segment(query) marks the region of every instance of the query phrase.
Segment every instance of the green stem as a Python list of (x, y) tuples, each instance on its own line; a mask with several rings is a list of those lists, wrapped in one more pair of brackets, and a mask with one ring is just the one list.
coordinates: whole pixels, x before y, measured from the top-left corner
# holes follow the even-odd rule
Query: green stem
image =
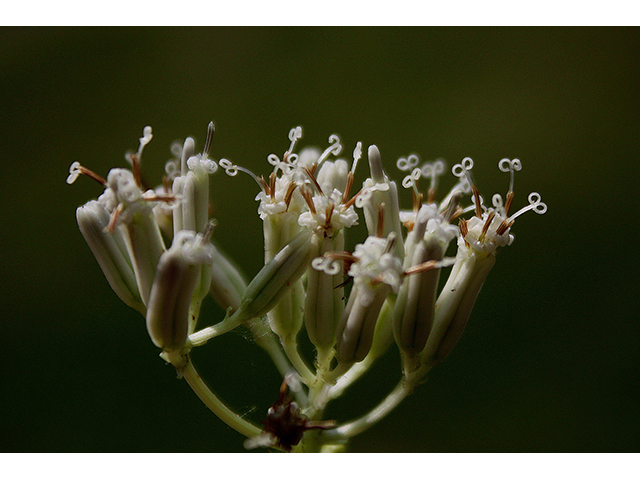
[(248, 437), (256, 436), (262, 433), (261, 429), (243, 418), (228, 408), (208, 387), (197, 372), (190, 358), (186, 357), (187, 363), (181, 371), (182, 375), (199, 398), (215, 415), (228, 425), (240, 433)]
[(383, 418), (401, 403), (401, 401), (411, 392), (407, 388), (404, 381), (400, 381), (394, 389), (381, 403), (368, 413), (361, 417), (348, 423), (344, 424), (339, 427), (321, 432), (320, 437), (320, 441), (324, 444), (336, 443), (340, 440), (347, 439), (364, 431), (371, 427)]
[(204, 344), (209, 340), (215, 337), (223, 334), (235, 328), (242, 323), (242, 309), (238, 309), (233, 315), (225, 317), (222, 321), (215, 325), (203, 329), (190, 335), (189, 336), (189, 346), (199, 346)]
[(314, 384), (316, 380), (316, 376), (310, 369), (302, 357), (301, 357), (297, 347), (296, 339), (291, 337), (286, 339), (281, 338), (281, 343), (284, 351), (287, 357), (300, 376), (303, 382), (309, 386)]

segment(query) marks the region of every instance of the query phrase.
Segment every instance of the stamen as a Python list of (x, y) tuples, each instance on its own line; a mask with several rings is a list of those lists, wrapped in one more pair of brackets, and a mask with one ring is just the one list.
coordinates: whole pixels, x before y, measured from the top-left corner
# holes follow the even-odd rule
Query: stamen
[(504, 208), (505, 210), (505, 215), (508, 215), (510, 208), (514, 198), (514, 193), (513, 191), (509, 191), (506, 196), (506, 200)]
[(420, 209), (422, 205), (423, 195), (422, 193), (416, 193), (416, 189), (413, 192), (413, 211), (417, 213)]
[(315, 206), (313, 202), (313, 196), (311, 191), (308, 187), (304, 186), (300, 188), (300, 192), (308, 206), (310, 211), (313, 215), (316, 215), (316, 211)]
[(390, 232), (387, 238), (387, 241), (383, 254), (389, 253), (393, 248), (395, 244), (396, 240), (396, 236), (395, 232)]
[(156, 201), (161, 202), (172, 203), (176, 201), (178, 199), (173, 195), (157, 194), (153, 193), (149, 195), (148, 196), (145, 192), (143, 195), (144, 200), (149, 201)]
[(462, 193), (460, 191), (456, 191), (450, 198), (450, 200), (446, 210), (443, 216), (446, 221), (451, 222), (452, 219), (462, 213), (462, 209), (459, 208), (459, 203), (462, 197)]
[(330, 229), (331, 227), (331, 218), (335, 207), (333, 203), (331, 203), (327, 206), (325, 214), (325, 223), (324, 228), (326, 229)]
[(404, 275), (410, 275), (419, 273), (440, 268), (445, 268), (454, 264), (455, 264), (456, 258), (446, 258), (442, 260), (430, 260), (420, 264), (410, 267), (404, 271)]
[(501, 223), (496, 230), (497, 235), (502, 235), (512, 226), (514, 222), (513, 220), (506, 219), (501, 222)]
[(352, 169), (347, 175), (345, 190), (343, 194), (342, 201), (343, 205), (344, 204), (346, 203), (351, 189), (354, 181), (354, 173)]
[(107, 181), (103, 177), (96, 173), (84, 167), (77, 161), (71, 164), (69, 171), (69, 175), (66, 180), (67, 183), (70, 184), (74, 183), (80, 175), (84, 175), (89, 177), (93, 179), (105, 187), (107, 185)]
[(495, 211), (491, 210), (488, 215), (480, 235), (479, 235), (478, 239), (481, 243), (483, 241), (485, 236), (488, 231), (491, 224), (495, 216)]
[(209, 243), (211, 239), (214, 230), (217, 225), (217, 221), (214, 219), (210, 219), (205, 226), (204, 230), (203, 230), (200, 244), (205, 245)]
[(270, 175), (270, 193), (272, 201), (273, 202), (275, 202), (276, 184), (277, 177), (274, 171)]
[(294, 182), (291, 182), (288, 186), (284, 199), (285, 204), (288, 210), (292, 197), (293, 194), (298, 185)]
[(162, 182), (165, 193), (169, 195), (172, 194), (172, 180), (167, 176), (163, 176)]
[(211, 147), (214, 133), (215, 131), (215, 127), (213, 121), (211, 121), (208, 125), (207, 129), (207, 133), (204, 147), (202, 157), (203, 160), (207, 158), (210, 152)]
[(114, 230), (117, 220), (123, 209), (123, 204), (119, 204), (116, 209), (112, 212), (109, 222), (105, 228), (104, 231), (107, 233), (112, 233)]
[(323, 193), (322, 189), (314, 175), (314, 174), (308, 167), (304, 166), (303, 170), (307, 175), (311, 181), (314, 185), (317, 191), (320, 195), (325, 196), (324, 191)]
[(472, 185), (472, 190), (475, 201), (474, 200), (475, 206), (475, 212), (477, 217), (480, 218), (482, 217), (482, 208), (481, 210), (482, 201), (477, 188), (475, 185)]
[(467, 248), (470, 248), (470, 244), (467, 242), (466, 237), (468, 233), (468, 229), (467, 222), (465, 219), (460, 219), (459, 224), (460, 232), (463, 239)]
[(262, 176), (258, 179), (261, 186), (266, 195), (271, 195), (271, 189), (269, 185), (265, 180), (263, 176)]
[(342, 211), (345, 211), (356, 202), (359, 197), (363, 191), (365, 189), (362, 189), (356, 193), (350, 200), (343, 204), (342, 209)]

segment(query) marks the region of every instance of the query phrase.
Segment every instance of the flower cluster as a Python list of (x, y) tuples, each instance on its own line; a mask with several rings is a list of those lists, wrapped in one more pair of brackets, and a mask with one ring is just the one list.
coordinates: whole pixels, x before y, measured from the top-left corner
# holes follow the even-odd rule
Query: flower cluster
[[(289, 132), (289, 148), (281, 155), (267, 155), (271, 171), (265, 178), (226, 159), (210, 159), (214, 128), (210, 122), (203, 151), (196, 154), (193, 138), (172, 146), (173, 157), (166, 164), (163, 185), (151, 188), (144, 183), (141, 165), (143, 150), (152, 138), (151, 127), (145, 127), (137, 152), (125, 155), (131, 168), (113, 168), (104, 178), (74, 161), (67, 182), (72, 184), (79, 175), (87, 175), (103, 185), (103, 194), (77, 209), (77, 221), (81, 231), (116, 295), (145, 317), (150, 338), (214, 413), (249, 439), (246, 446), (268, 446), (285, 450), (336, 450), (394, 408), (459, 341), (480, 290), (495, 263), (497, 250), (514, 242), (511, 230), (516, 218), (528, 210), (541, 214), (547, 210), (538, 193), (530, 193), (526, 207), (512, 214), (515, 172), (523, 167), (518, 159), (501, 159), (499, 169), (511, 176), (506, 196), (494, 195), (487, 206), (471, 175), (473, 159), (465, 158), (451, 170), (457, 182), (438, 202), (438, 183), (446, 168), (443, 160), (421, 164), (416, 154), (398, 159), (396, 166), (406, 174), (400, 185), (413, 193), (413, 204), (409, 210), (400, 209), (398, 186), (385, 172), (378, 147), (368, 146), (369, 174), (359, 189), (354, 188), (356, 170), (363, 153), (361, 142), (354, 145), (350, 161), (339, 157), (344, 148), (338, 135), (331, 135), (324, 150), (313, 147), (297, 148), (303, 133), (299, 126)], [(253, 331), (255, 342), (269, 354), (285, 380), (277, 401), (260, 428), (223, 404), (198, 375), (190, 359), (191, 350), (241, 325)], [(263, 223), (265, 266), (249, 281), (238, 266), (212, 243), (215, 222), (209, 218), (209, 176), (221, 169), (232, 177), (243, 171), (257, 183), (258, 214)], [(327, 403), (337, 397), (394, 343), (402, 357), (400, 384), (380, 405), (359, 419), (343, 423), (321, 420)], [(208, 293), (227, 313), (223, 320), (199, 329), (199, 308)], [(368, 233), (350, 253), (345, 246), (346, 232), (363, 219)], [(316, 349), (315, 359), (305, 358), (296, 342), (303, 330)], [(449, 270), (442, 288), (439, 276)]]

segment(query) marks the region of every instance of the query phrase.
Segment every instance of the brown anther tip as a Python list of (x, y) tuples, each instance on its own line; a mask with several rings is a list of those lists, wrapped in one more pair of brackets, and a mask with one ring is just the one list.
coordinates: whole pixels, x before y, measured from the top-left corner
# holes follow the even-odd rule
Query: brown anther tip
[(354, 178), (354, 174), (351, 170), (347, 175), (347, 179), (344, 193), (343, 194), (342, 203), (344, 204), (346, 203), (351, 189), (353, 184)]
[(483, 241), (486, 234), (495, 216), (495, 211), (491, 210), (488, 215), (480, 235), (478, 238), (479, 241)]
[(470, 245), (465, 238), (468, 233), (467, 221), (464, 219), (460, 219), (459, 224), (460, 232), (465, 244), (469, 249)]
[(358, 196), (362, 193), (363, 189), (362, 189), (356, 193), (352, 198), (345, 203), (343, 204), (342, 209), (344, 211), (354, 204)]
[(89, 169), (81, 165), (78, 168), (79, 173), (93, 179), (102, 185), (105, 186), (107, 185), (107, 182), (105, 178)]
[(430, 203), (430, 204), (435, 202), (435, 196), (436, 192), (434, 188), (432, 187), (430, 187), (428, 191), (427, 202)]
[[(413, 211), (417, 213), (420, 209), (422, 205), (423, 198), (423, 194), (422, 193), (416, 194), (415, 189), (413, 192)], [(431, 203), (431, 202), (432, 201), (428, 202)]]
[(506, 219), (501, 222), (501, 223), (496, 230), (497, 235), (502, 235), (512, 226), (514, 222), (513, 220)]
[(111, 214), (109, 222), (105, 228), (105, 232), (111, 233), (113, 232), (118, 218), (123, 208), (123, 204), (119, 204), (117, 208)]
[(285, 202), (287, 210), (288, 210), (292, 197), (294, 192), (297, 187), (297, 185), (295, 182), (291, 182), (289, 185), (285, 194), (284, 202)]
[(271, 189), (269, 185), (265, 180), (263, 176), (262, 176), (258, 179), (266, 195), (271, 195)]
[(306, 187), (301, 187), (300, 192), (308, 206), (311, 212), (311, 213), (315, 215), (317, 213), (313, 202), (313, 198), (311, 190), (308, 187), (304, 186)]
[(315, 163), (314, 163), (308, 168), (309, 172), (313, 175), (315, 175), (318, 165)]
[(479, 218), (483, 217), (482, 216), (482, 211), (480, 201), (480, 197), (479, 192), (476, 186), (472, 184), (472, 189), (475, 201), (475, 205), (476, 215)]
[(162, 184), (165, 194), (172, 194), (172, 183), (171, 179), (167, 176), (165, 174), (162, 179)]
[(307, 175), (314, 185), (318, 193), (322, 195), (323, 196), (325, 196), (323, 191), (317, 180), (314, 175), (315, 171), (315, 167), (313, 172), (309, 167), (304, 166), (303, 170)]
[(275, 201), (276, 181), (277, 177), (275, 171), (270, 174), (269, 180), (270, 179), (269, 191), (272, 201)]
[(404, 275), (410, 275), (424, 272), (430, 270), (434, 269), (437, 265), (437, 260), (430, 260), (420, 264), (410, 267), (404, 271)]
[(325, 223), (324, 228), (327, 229), (331, 228), (331, 218), (335, 207), (333, 203), (332, 203), (326, 208), (325, 217)]
[(512, 204), (514, 197), (514, 191), (510, 191), (506, 193), (505, 205), (504, 205), (506, 216), (508, 216), (510, 208)]

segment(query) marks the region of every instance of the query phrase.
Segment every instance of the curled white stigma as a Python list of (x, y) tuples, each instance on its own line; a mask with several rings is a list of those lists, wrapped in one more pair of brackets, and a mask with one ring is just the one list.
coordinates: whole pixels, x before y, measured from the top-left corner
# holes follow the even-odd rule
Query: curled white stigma
[(419, 157), (415, 154), (411, 154), (406, 158), (399, 158), (396, 163), (397, 168), (402, 171), (409, 171), (413, 169), (418, 165), (419, 161)]
[(541, 201), (541, 197), (539, 193), (535, 192), (531, 192), (528, 197), (529, 205), (521, 209), (511, 216), (509, 218), (510, 221), (512, 221), (519, 216), (528, 211), (531, 210), (538, 214), (542, 214), (546, 213), (547, 209), (547, 205)]
[(315, 270), (321, 271), (327, 274), (332, 276), (338, 274), (341, 270), (340, 266), (337, 260), (325, 257), (317, 257), (312, 260), (311, 265)]

